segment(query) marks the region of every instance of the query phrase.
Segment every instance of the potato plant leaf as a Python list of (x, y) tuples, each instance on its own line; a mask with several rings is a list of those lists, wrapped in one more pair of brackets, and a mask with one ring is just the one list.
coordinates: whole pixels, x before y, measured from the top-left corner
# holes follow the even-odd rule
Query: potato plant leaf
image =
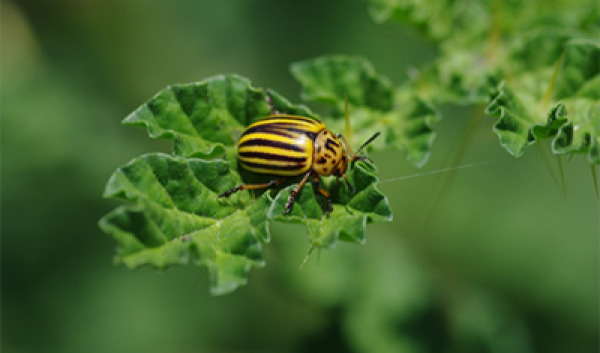
[(384, 136), (374, 141), (370, 147), (374, 149), (397, 148), (404, 152), (407, 159), (418, 166), (422, 166), (428, 159), (435, 134), (432, 128), (433, 122), (438, 119), (438, 113), (427, 101), (403, 88), (394, 89), (389, 79), (376, 73), (371, 63), (363, 58), (343, 56), (325, 56), (294, 63), (291, 68), (293, 74), (303, 87), (303, 97), (308, 100), (326, 103), (333, 107), (333, 112), (327, 121), (330, 128), (335, 132), (345, 131), (344, 108), (343, 104), (345, 95), (348, 96), (352, 137), (350, 144), (356, 147), (378, 131)]
[(145, 265), (160, 269), (190, 263), (207, 267), (210, 274), (210, 289), (213, 294), (227, 293), (246, 283), (250, 268), (265, 265), (262, 244), (269, 241), (269, 220), (305, 224), (313, 247), (330, 246), (338, 239), (363, 243), (365, 238), (365, 227), (367, 223), (391, 220), (391, 211), (386, 197), (375, 188), (377, 181), (375, 166), (360, 161), (347, 175), (357, 192), (350, 195), (345, 184), (324, 180), (324, 187), (333, 194), (334, 211), (331, 218), (324, 217), (325, 199), (313, 193), (311, 185), (307, 185), (298, 195), (291, 216), (284, 216), (283, 206), (287, 200), (290, 190), (301, 177), (291, 178), (279, 189), (237, 192), (225, 199), (217, 196), (242, 183), (264, 182), (274, 176), (259, 176), (237, 167), (236, 141), (248, 124), (271, 113), (266, 97), (270, 96), (277, 112), (318, 118), (305, 107), (293, 105), (276, 92), (252, 87), (249, 80), (236, 75), (219, 75), (196, 83), (168, 86), (126, 118), (124, 124), (145, 126), (151, 138), (169, 138), (175, 140), (173, 155), (150, 153), (134, 159), (113, 174), (106, 186), (104, 196), (128, 201), (101, 219), (99, 225), (102, 230), (116, 239), (118, 244), (115, 261), (133, 269)]

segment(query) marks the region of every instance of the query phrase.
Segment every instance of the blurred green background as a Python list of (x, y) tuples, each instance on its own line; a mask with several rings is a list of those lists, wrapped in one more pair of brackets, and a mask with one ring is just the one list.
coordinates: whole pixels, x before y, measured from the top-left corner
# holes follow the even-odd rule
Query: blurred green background
[[(1, 1), (1, 18), (2, 284), (2, 352), (524, 352), (597, 352), (599, 344), (599, 204), (586, 161), (580, 156), (566, 164), (567, 197), (534, 149), (518, 161), (506, 155), (491, 130), (493, 119), (485, 118), (480, 121), (462, 163), (501, 159), (493, 163), (456, 172), (441, 197), (433, 199), (438, 211), (426, 222), (432, 192), (442, 181), (439, 175), (381, 184), (394, 209), (394, 222), (370, 226), (365, 246), (341, 244), (312, 258), (302, 271), (298, 268), (309, 246), (301, 227), (272, 224), (272, 243), (265, 246), (267, 267), (252, 272), (248, 285), (225, 297), (209, 297), (207, 280), (197, 284), (204, 271), (193, 266), (173, 268), (161, 273), (148, 268), (132, 271), (111, 264), (116, 243), (97, 228), (98, 219), (120, 203), (100, 198), (110, 173), (137, 155), (152, 151), (170, 152), (171, 142), (150, 140), (143, 129), (120, 126), (121, 119), (168, 84), (193, 82), (218, 73), (237, 73), (252, 79), (255, 86), (274, 88), (297, 103), (300, 89), (287, 70), (291, 62), (325, 54), (363, 55), (373, 62), (378, 71), (401, 84), (408, 70), (433, 58), (436, 50), (407, 28), (373, 25), (362, 1), (169, 1)], [(461, 142), (464, 126), (477, 107), (444, 107), (444, 120), (436, 126), (437, 136), (430, 162), (420, 171), (402, 159), (398, 150), (372, 155), (384, 179), (441, 168)]]

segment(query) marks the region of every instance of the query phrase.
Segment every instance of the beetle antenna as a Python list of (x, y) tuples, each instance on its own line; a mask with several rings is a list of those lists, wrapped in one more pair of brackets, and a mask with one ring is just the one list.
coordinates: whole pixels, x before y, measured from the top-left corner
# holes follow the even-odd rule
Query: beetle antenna
[(382, 133), (378, 132), (377, 132), (364, 143), (360, 147), (355, 154), (357, 156), (359, 155), (360, 151), (364, 148), (374, 140)]

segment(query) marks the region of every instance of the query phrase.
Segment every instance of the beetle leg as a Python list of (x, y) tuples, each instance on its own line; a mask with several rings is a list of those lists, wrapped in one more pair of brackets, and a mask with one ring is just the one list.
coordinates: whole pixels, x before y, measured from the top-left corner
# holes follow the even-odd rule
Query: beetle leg
[(327, 216), (328, 218), (330, 214), (333, 210), (333, 206), (330, 193), (319, 186), (320, 179), (318, 175), (315, 175), (312, 182), (313, 186), (314, 189), (319, 191), (327, 200)]
[(290, 197), (289, 195), (288, 201), (285, 207), (285, 211), (284, 214), (288, 215), (291, 211), (292, 206), (295, 200), (295, 197), (297, 194), (302, 188), (312, 173), (312, 170), (310, 170), (296, 187), (290, 192)]
[(271, 116), (272, 115), (279, 115), (279, 113), (275, 108), (274, 104), (271, 97), (271, 91), (272, 90), (268, 89), (266, 91), (266, 99), (270, 107)]
[(285, 178), (278, 178), (280, 179), (271, 180), (270, 182), (261, 184), (242, 184), (238, 186), (237, 186), (230, 190), (223, 193), (218, 196), (219, 198), (224, 197), (228, 197), (232, 194), (237, 192), (241, 190), (250, 190), (255, 189), (268, 188), (273, 186), (277, 186), (281, 184)]

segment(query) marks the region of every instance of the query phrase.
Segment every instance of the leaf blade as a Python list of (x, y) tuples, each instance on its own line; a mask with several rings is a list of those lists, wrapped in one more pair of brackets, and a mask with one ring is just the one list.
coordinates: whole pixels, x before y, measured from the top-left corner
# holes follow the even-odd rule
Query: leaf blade
[(208, 161), (196, 159), (186, 159), (160, 154), (148, 154), (135, 159), (118, 170), (107, 186), (105, 197), (118, 196), (135, 203), (121, 206), (100, 220), (101, 229), (115, 238), (119, 245), (115, 260), (131, 268), (148, 265), (161, 269), (191, 262), (208, 267), (211, 275), (211, 293), (216, 294), (225, 294), (246, 283), (249, 269), (265, 265), (260, 243), (269, 240), (268, 228), (265, 223), (258, 220), (268, 207), (268, 203), (252, 201), (248, 195), (240, 194), (233, 197), (238, 204), (227, 203), (217, 199), (217, 194), (238, 183), (240, 178), (229, 168), (229, 163), (224, 161)]

